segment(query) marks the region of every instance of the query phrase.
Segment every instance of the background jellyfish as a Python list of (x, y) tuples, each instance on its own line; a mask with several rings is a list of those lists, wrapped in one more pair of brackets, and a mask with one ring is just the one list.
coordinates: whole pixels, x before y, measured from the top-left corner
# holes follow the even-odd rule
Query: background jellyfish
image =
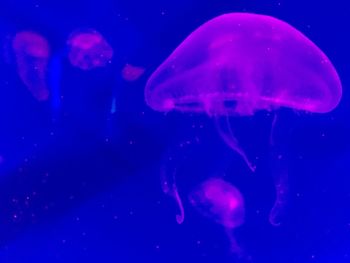
[(132, 82), (138, 79), (142, 76), (145, 71), (145, 69), (141, 67), (130, 65), (132, 64), (126, 64), (123, 68), (122, 72), (122, 76), (124, 80)]
[[(253, 116), (258, 110), (275, 111), (282, 107), (290, 108), (296, 110), (317, 113), (328, 113), (338, 105), (342, 95), (342, 86), (336, 70), (325, 54), (308, 38), (292, 26), (280, 20), (269, 16), (245, 13), (233, 13), (217, 17), (205, 23), (188, 36), (175, 50), (156, 70), (150, 77), (145, 88), (145, 100), (149, 107), (159, 112), (179, 111), (185, 113), (205, 113), (215, 120), (218, 132), (227, 145), (241, 156), (251, 170), (256, 169), (245, 153), (234, 136), (230, 123), (229, 117)], [(276, 173), (277, 202), (283, 201), (282, 195), (285, 191), (286, 172), (282, 179)], [(275, 205), (270, 219), (276, 218), (278, 207)]]
[(69, 52), (68, 56), (70, 63), (74, 66), (79, 68), (83, 70), (90, 70), (95, 68), (102, 67), (106, 66), (111, 60), (113, 56), (113, 49), (104, 37), (98, 32), (94, 30), (90, 29), (91, 30), (76, 31), (71, 34), (69, 38), (67, 43), (69, 48)]
[(47, 100), (49, 96), (49, 91), (47, 85), (47, 68), (49, 60), (50, 54), (50, 48), (48, 43), (46, 39), (40, 35), (34, 32), (27, 31), (23, 31), (16, 34), (12, 42), (12, 47), (15, 55), (18, 73), (22, 81), (32, 94), (37, 100), (42, 101)]
[(232, 230), (238, 227), (244, 223), (245, 210), (243, 197), (238, 189), (231, 184), (220, 178), (210, 178), (205, 181), (195, 188), (189, 195), (189, 201), (202, 215), (216, 222), (224, 227), (229, 237), (232, 251), (241, 255), (241, 250), (232, 234)]
[[(128, 63), (126, 63), (123, 67), (121, 71), (121, 74), (122, 80), (118, 79), (117, 81), (119, 86), (123, 86), (124, 85), (124, 81), (128, 82), (132, 82), (136, 81), (144, 74), (145, 70), (145, 68), (137, 66), (132, 65)], [(116, 113), (117, 109), (117, 100), (116, 96), (117, 90), (121, 87), (117, 87), (114, 91), (114, 92), (111, 105), (111, 114), (112, 114)]]

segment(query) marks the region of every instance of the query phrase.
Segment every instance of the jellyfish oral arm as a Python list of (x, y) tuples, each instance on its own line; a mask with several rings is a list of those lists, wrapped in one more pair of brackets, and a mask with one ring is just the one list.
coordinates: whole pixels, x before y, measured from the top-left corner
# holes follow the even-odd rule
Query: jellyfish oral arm
[(164, 170), (162, 170), (161, 173), (161, 183), (162, 191), (166, 194), (170, 196), (174, 199), (177, 204), (179, 208), (179, 211), (180, 213), (176, 215), (176, 220), (178, 224), (182, 224), (184, 220), (184, 210), (181, 198), (180, 198), (176, 185), (175, 181), (175, 177), (174, 174), (170, 181), (168, 176)]
[(248, 158), (245, 153), (239, 145), (239, 144), (236, 138), (234, 137), (233, 132), (228, 119), (230, 117), (226, 116), (224, 122), (220, 122), (219, 118), (218, 117), (214, 117), (215, 121), (215, 125), (220, 136), (227, 145), (233, 150), (241, 156), (247, 165), (249, 169), (253, 172), (255, 172), (256, 167), (254, 166)]
[(173, 193), (173, 195), (175, 199), (178, 204), (180, 212), (180, 213), (176, 215), (176, 220), (178, 224), (182, 224), (184, 220), (184, 210), (182, 202), (180, 197), (176, 188), (174, 188)]
[(283, 214), (287, 200), (288, 192), (288, 188), (286, 187), (287, 183), (287, 176), (288, 178), (287, 172), (283, 172), (283, 173), (278, 180), (277, 179), (275, 184), (276, 194), (276, 199), (274, 204), (270, 212), (269, 217), (269, 222), (274, 226), (280, 226), (281, 224), (281, 218)]
[(230, 228), (225, 228), (225, 231), (229, 241), (230, 245), (230, 252), (236, 254), (234, 255), (242, 256), (243, 252), (241, 247), (239, 245), (235, 237), (234, 238), (233, 230)]

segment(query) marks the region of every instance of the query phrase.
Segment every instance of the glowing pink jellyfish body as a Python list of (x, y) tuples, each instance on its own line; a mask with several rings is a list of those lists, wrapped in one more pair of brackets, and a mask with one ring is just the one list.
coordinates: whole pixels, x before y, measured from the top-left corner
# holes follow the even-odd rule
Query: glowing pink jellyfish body
[(220, 16), (209, 21), (201, 26), (185, 39), (154, 73), (149, 79), (145, 91), (145, 98), (148, 105), (155, 110), (166, 112), (173, 110), (178, 110), (184, 112), (205, 112), (210, 115), (250, 115), (259, 110), (272, 110), (281, 107), (289, 107), (294, 109), (320, 113), (329, 112), (337, 106), (340, 100), (342, 93), (341, 83), (335, 69), (330, 61), (318, 47), (299, 31), (285, 22), (269, 16), (244, 13), (234, 13)]
[(135, 81), (137, 80), (144, 74), (145, 70), (143, 67), (134, 66), (130, 64), (127, 64), (123, 67), (122, 71), (122, 75), (123, 79), (129, 82)]
[(50, 48), (48, 43), (46, 39), (40, 35), (34, 32), (24, 31), (16, 34), (12, 42), (12, 47), (15, 55), (18, 73), (22, 81), (32, 94), (37, 100), (42, 101), (47, 100), (49, 96), (49, 92), (46, 81), (47, 81), (47, 70), (50, 54)]
[(210, 178), (195, 188), (189, 195), (189, 201), (202, 215), (225, 227), (229, 236), (231, 244), (231, 248), (233, 252), (239, 252), (240, 249), (232, 235), (231, 231), (244, 223), (245, 210), (244, 207), (244, 200), (239, 190), (229, 183), (219, 178)]
[[(342, 96), (342, 86), (336, 70), (329, 59), (315, 44), (299, 31), (285, 22), (269, 16), (245, 13), (232, 13), (219, 16), (205, 23), (189, 35), (157, 69), (150, 77), (145, 88), (145, 100), (149, 107), (160, 112), (178, 111), (186, 113), (205, 113), (216, 121), (218, 132), (227, 145), (239, 154), (253, 172), (256, 168), (250, 161), (234, 136), (228, 120), (229, 116), (252, 116), (256, 112), (260, 110), (272, 111), (284, 107), (316, 113), (328, 113), (337, 106)], [(223, 122), (218, 120), (223, 117), (227, 120)]]
[(69, 52), (68, 56), (70, 63), (74, 66), (79, 68), (83, 70), (90, 70), (95, 68), (102, 67), (106, 66), (111, 60), (113, 56), (113, 49), (103, 36), (98, 32), (94, 30), (86, 30), (82, 31), (79, 31), (72, 33), (68, 40)]

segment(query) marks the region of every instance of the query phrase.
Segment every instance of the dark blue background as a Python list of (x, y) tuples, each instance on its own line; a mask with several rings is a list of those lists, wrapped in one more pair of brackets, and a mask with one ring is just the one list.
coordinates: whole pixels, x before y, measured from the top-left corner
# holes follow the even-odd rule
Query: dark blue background
[[(349, 42), (350, 9), (345, 0), (323, 1), (240, 1), (236, 0), (188, 1), (93, 0), (60, 1), (2, 0), (0, 4), (0, 36), (4, 55), (0, 61), (0, 155), (4, 157), (0, 167), (0, 262), (235, 262), (228, 250), (229, 243), (222, 227), (204, 218), (188, 205), (186, 196), (192, 188), (206, 178), (226, 174), (226, 179), (238, 187), (246, 200), (246, 223), (234, 232), (237, 240), (255, 262), (350, 262), (350, 185), (349, 172), (350, 154), (349, 93)], [(289, 199), (282, 217), (283, 225), (277, 228), (268, 223), (268, 214), (275, 198), (273, 177), (269, 163), (271, 154), (268, 142), (272, 118), (262, 112), (251, 118), (231, 118), (237, 136), (250, 158), (258, 157), (256, 174), (251, 174), (237, 155), (229, 150), (220, 139), (211, 120), (206, 116), (192, 116), (176, 113), (165, 115), (149, 110), (144, 102), (143, 91), (147, 78), (152, 72), (187, 35), (204, 22), (220, 14), (238, 11), (259, 13), (271, 15), (286, 21), (300, 30), (316, 43), (333, 61), (343, 83), (344, 95), (339, 107), (332, 113), (321, 115), (282, 111), (276, 129), (281, 150), (287, 158)], [(52, 48), (53, 56), (50, 66), (51, 87), (59, 87), (64, 98), (59, 106), (52, 102), (39, 103), (33, 99), (18, 77), (15, 66), (8, 52), (8, 39), (20, 30), (33, 30), (47, 38)], [(111, 44), (115, 52), (112, 64), (104, 68), (84, 72), (72, 67), (67, 60), (66, 40), (70, 33), (78, 28), (96, 28)], [(179, 161), (178, 187), (185, 204), (185, 223), (178, 226), (175, 221), (176, 205), (160, 191), (159, 168), (168, 152), (173, 155), (186, 157), (185, 161)], [(138, 80), (129, 84), (121, 80), (120, 73), (125, 62), (145, 67), (147, 72)], [(176, 146), (198, 136), (201, 143), (181, 150)], [(113, 94), (117, 97), (117, 112), (112, 117), (109, 112)]]

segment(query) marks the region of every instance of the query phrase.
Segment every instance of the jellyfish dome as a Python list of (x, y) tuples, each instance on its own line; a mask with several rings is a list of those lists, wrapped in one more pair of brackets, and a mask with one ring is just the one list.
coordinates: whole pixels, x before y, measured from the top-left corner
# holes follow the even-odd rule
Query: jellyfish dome
[(342, 96), (342, 86), (336, 70), (329, 59), (315, 44), (299, 31), (285, 22), (269, 16), (245, 13), (232, 13), (219, 16), (205, 23), (188, 36), (149, 78), (145, 88), (145, 101), (152, 109), (163, 112), (174, 110), (185, 112), (204, 112), (210, 115), (234, 115), (247, 116), (252, 115), (259, 110), (273, 110), (283, 106), (297, 110), (319, 113), (329, 112), (337, 106)]

